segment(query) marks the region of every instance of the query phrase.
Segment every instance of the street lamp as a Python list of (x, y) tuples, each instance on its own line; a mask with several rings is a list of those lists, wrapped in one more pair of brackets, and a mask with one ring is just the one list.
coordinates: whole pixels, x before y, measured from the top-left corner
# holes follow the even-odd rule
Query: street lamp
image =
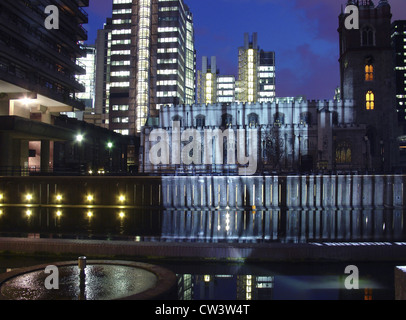
[(77, 134), (76, 137), (76, 141), (79, 145), (78, 151), (79, 155), (79, 176), (81, 172), (81, 143), (83, 142), (84, 138), (83, 134)]
[(107, 146), (109, 153), (109, 172), (111, 172), (112, 168), (112, 162), (111, 151), (113, 147), (114, 146), (112, 142), (108, 142), (107, 145)]

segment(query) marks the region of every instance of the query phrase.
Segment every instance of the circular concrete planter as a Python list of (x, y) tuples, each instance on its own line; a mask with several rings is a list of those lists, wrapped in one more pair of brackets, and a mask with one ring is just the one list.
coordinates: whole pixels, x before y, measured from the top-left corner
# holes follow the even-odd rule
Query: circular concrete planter
[(51, 265), (57, 267), (52, 270), (57, 270), (58, 288), (49, 288), (49, 283), (54, 286), (56, 282), (48, 278), (57, 276), (49, 270), (46, 274), (45, 270), (50, 264), (39, 265), (31, 267), (18, 269), (0, 275), (0, 300), (155, 300), (176, 299), (176, 275), (172, 272), (159, 266), (136, 262), (100, 260), (88, 260), (86, 264), (84, 276), (80, 272), (77, 261), (58, 262)]

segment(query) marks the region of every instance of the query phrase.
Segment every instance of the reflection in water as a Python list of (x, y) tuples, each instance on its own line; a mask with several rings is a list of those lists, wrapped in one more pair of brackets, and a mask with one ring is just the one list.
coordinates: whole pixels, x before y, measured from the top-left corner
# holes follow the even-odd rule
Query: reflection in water
[[(155, 286), (157, 281), (157, 276), (153, 273), (144, 269), (127, 266), (113, 265), (88, 265), (83, 276), (76, 266), (63, 266), (58, 268), (59, 272), (60, 286), (59, 290), (48, 290), (44, 285), (47, 274), (41, 270), (23, 274), (13, 278), (1, 286), (1, 293), (6, 299), (15, 300), (103, 300), (107, 300), (118, 299), (137, 294), (145, 291)], [(87, 282), (80, 281), (81, 277)]]
[(326, 209), (320, 210), (298, 209), (284, 210), (280, 209), (247, 211), (237, 210), (169, 210), (129, 209), (124, 207), (108, 208), (93, 207), (75, 208), (66, 206), (50, 207), (33, 207), (5, 207), (1, 209), (0, 220), (0, 236), (18, 236), (37, 235), (42, 237), (96, 239), (126, 239), (134, 241), (151, 239), (165, 241), (228, 242), (267, 242), (300, 243), (315, 241), (406, 241), (404, 229), (404, 211), (400, 209)]
[(302, 243), (312, 241), (336, 241), (398, 241), (404, 238), (403, 224), (404, 210), (371, 209), (367, 210), (349, 210), (295, 210), (237, 211), (172, 211), (163, 213), (163, 224), (162, 237), (167, 240), (222, 241), (254, 242), (271, 241)]
[(280, 274), (276, 275), (253, 275), (245, 274), (237, 275), (223, 274), (204, 275), (182, 274), (178, 276), (178, 299), (181, 300), (344, 300), (348, 299), (357, 300), (386, 299), (393, 299), (392, 289), (391, 286), (385, 283), (387, 287), (376, 281), (366, 278), (361, 280), (362, 285), (356, 290), (347, 290), (345, 287), (345, 278), (343, 274), (317, 275), (307, 275), (303, 274), (289, 275)]

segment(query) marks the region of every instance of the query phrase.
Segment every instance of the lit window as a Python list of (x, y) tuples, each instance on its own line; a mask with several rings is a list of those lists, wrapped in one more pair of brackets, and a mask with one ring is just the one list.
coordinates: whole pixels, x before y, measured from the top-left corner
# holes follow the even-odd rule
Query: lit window
[(375, 108), (375, 97), (373, 92), (372, 91), (368, 91), (366, 95), (366, 109), (369, 110), (374, 110)]
[(352, 162), (352, 157), (351, 144), (347, 142), (341, 142), (343, 143), (339, 143), (336, 149), (336, 163), (339, 164), (348, 164)]
[(366, 65), (365, 68), (365, 81), (373, 81), (374, 79), (374, 69), (373, 65)]

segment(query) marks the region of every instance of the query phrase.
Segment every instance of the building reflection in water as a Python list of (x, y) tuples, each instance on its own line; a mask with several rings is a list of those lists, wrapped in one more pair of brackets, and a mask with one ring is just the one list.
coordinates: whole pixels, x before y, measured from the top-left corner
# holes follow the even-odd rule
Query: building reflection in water
[(250, 242), (273, 241), (292, 243), (302, 243), (312, 241), (347, 241), (399, 241), (404, 239), (404, 230), (403, 226), (404, 212), (400, 209), (369, 209), (357, 210), (353, 209), (295, 210), (279, 210), (275, 209), (260, 211), (191, 211), (181, 210), (164, 212), (162, 218), (162, 239), (169, 241), (188, 241), (211, 242), (225, 241), (230, 242)]
[(245, 274), (236, 274), (232, 275), (216, 274), (205, 275), (193, 274), (178, 274), (178, 300), (243, 300), (247, 301), (252, 300), (371, 300), (376, 299), (380, 300), (393, 299), (393, 283), (387, 281), (381, 276), (374, 276), (374, 279), (367, 277), (361, 279), (362, 284), (359, 289), (353, 290), (347, 290), (344, 284), (345, 280), (344, 273), (340, 274), (330, 270), (329, 272), (323, 271), (316, 275), (305, 272), (293, 274), (285, 273), (276, 273), (268, 270), (266, 274), (261, 275)]
[(400, 209), (334, 209), (312, 210), (299, 209), (285, 210), (280, 209), (243, 211), (235, 210), (153, 210), (91, 207), (77, 208), (62, 206), (48, 208), (32, 206), (28, 207), (2, 207), (0, 217), (0, 236), (24, 236), (28, 234), (39, 234), (43, 237), (100, 238), (147, 241), (152, 238), (156, 241), (197, 242), (267, 242), (298, 243), (330, 241), (406, 241), (404, 226), (404, 211)]

